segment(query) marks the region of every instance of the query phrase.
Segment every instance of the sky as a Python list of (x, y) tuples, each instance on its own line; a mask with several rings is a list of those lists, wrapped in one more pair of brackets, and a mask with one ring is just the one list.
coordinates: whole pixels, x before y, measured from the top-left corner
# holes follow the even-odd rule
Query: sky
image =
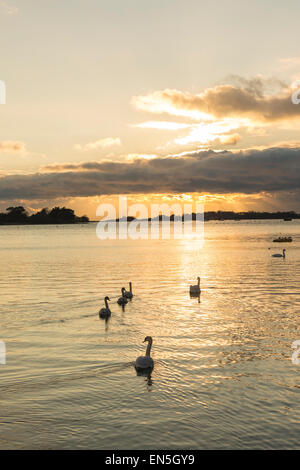
[(6, 84), (6, 104), (0, 104), (0, 210), (12, 205), (24, 205), (31, 211), (62, 204), (73, 209), (79, 214), (95, 219), (97, 206), (103, 202), (116, 202), (119, 194), (127, 195), (130, 202), (199, 201), (205, 205), (205, 210), (299, 210), (300, 194), (300, 105), (292, 103), (292, 96), (300, 97), (300, 84), (294, 82), (300, 80), (299, 25), (300, 5), (298, 1), (192, 0), (74, 0), (70, 1), (46, 0), (0, 0), (0, 80)]

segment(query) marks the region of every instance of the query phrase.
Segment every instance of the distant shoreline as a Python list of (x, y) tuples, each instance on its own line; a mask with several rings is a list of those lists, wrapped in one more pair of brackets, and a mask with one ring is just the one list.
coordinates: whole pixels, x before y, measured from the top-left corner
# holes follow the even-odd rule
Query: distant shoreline
[(300, 215), (292, 211), (286, 212), (276, 212), (272, 213), (266, 212), (253, 212), (255, 211), (237, 213), (229, 211), (209, 211), (202, 214), (198, 214), (194, 213), (181, 216), (176, 216), (172, 213), (171, 216), (161, 215), (154, 218), (138, 219), (134, 217), (126, 217), (102, 221), (105, 222), (114, 222), (118, 223), (127, 221), (128, 222), (135, 220), (140, 222), (145, 221), (151, 222), (152, 221), (181, 221), (202, 220), (204, 217), (204, 221), (226, 221), (230, 220), (232, 221), (255, 220), (274, 220), (291, 221), (295, 219), (300, 219)]
[(45, 209), (29, 217), (23, 207), (17, 207), (4, 214), (0, 214), (0, 226), (59, 225), (73, 225), (95, 223), (104, 222), (102, 223), (113, 222), (117, 223), (124, 222), (130, 222), (135, 220), (138, 222), (167, 221), (176, 222), (180, 221), (185, 222), (198, 220), (211, 221), (234, 221), (257, 220), (280, 220), (288, 222), (296, 219), (300, 219), (300, 214), (292, 211), (280, 212), (240, 212), (238, 213), (230, 211), (208, 211), (203, 214), (198, 214), (194, 213), (181, 216), (176, 216), (172, 213), (170, 216), (160, 215), (154, 218), (139, 219), (134, 217), (128, 217), (106, 220), (89, 220), (87, 216), (80, 217), (76, 216), (73, 210), (64, 208), (55, 208), (50, 211)]
[[(70, 223), (66, 222), (44, 223), (0, 223), (0, 227), (15, 226), (49, 226), (70, 225), (68, 226), (77, 225), (83, 225), (96, 224), (102, 221), (100, 220), (90, 220), (87, 222), (78, 222)], [(276, 220), (284, 222), (284, 220), (280, 218), (254, 218), (252, 219), (247, 219), (204, 219), (204, 222), (225, 222), (230, 221), (241, 222), (249, 220), (255, 221), (264, 220)], [(152, 219), (132, 219), (138, 222), (151, 222)], [(112, 222), (119, 223), (125, 220), (107, 220), (102, 223)], [(291, 221), (300, 219), (300, 217), (294, 217)], [(128, 223), (133, 220), (127, 220)], [(174, 220), (169, 221), (174, 223)]]

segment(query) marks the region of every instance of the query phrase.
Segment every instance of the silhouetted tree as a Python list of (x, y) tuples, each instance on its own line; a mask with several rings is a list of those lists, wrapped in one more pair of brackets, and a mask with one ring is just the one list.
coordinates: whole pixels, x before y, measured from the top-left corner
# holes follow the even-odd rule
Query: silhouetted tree
[(58, 224), (81, 223), (86, 223), (90, 221), (87, 216), (80, 217), (76, 216), (72, 209), (56, 207), (49, 211), (49, 208), (44, 208), (34, 214), (29, 216), (26, 210), (23, 206), (19, 206), (15, 207), (10, 207), (6, 209), (6, 213), (0, 213), (0, 225), (9, 224)]

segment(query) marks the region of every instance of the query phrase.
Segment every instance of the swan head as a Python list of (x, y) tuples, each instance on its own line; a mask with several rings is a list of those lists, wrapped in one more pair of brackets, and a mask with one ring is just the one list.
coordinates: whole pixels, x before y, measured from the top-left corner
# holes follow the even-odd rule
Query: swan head
[(124, 294), (126, 291), (126, 290), (123, 286), (121, 290), (122, 294), (123, 296)]
[(150, 336), (146, 336), (143, 342), (143, 343), (146, 342), (152, 342), (152, 337)]
[(107, 295), (104, 300), (106, 301), (110, 301), (110, 299)]

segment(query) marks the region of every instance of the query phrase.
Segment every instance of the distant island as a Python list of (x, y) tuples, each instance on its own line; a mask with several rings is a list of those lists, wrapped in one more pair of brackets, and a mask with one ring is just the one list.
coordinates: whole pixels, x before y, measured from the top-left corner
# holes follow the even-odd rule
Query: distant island
[[(291, 221), (294, 219), (300, 219), (300, 215), (293, 211), (281, 212), (260, 212), (250, 211), (246, 212), (220, 211), (208, 211), (204, 213), (204, 220), (207, 221), (213, 220), (218, 221), (232, 220), (236, 221), (245, 220), (264, 220), (281, 219), (285, 221)], [(167, 220), (174, 221), (187, 220), (196, 220), (197, 215), (195, 212), (191, 214), (186, 214), (182, 216), (178, 216), (171, 214), (170, 216), (162, 215), (153, 218), (143, 219), (138, 219), (136, 220), (159, 221)], [(134, 217), (131, 216), (127, 217), (119, 218), (114, 221), (121, 222), (125, 221), (129, 222), (137, 219)]]
[(55, 207), (50, 210), (48, 208), (44, 208), (37, 212), (31, 215), (30, 216), (23, 206), (18, 206), (16, 207), (8, 207), (4, 213), (0, 213), (0, 225), (32, 225), (55, 224), (70, 224), (87, 223), (89, 222), (89, 218), (85, 216), (80, 217), (76, 216), (73, 210), (65, 207)]

